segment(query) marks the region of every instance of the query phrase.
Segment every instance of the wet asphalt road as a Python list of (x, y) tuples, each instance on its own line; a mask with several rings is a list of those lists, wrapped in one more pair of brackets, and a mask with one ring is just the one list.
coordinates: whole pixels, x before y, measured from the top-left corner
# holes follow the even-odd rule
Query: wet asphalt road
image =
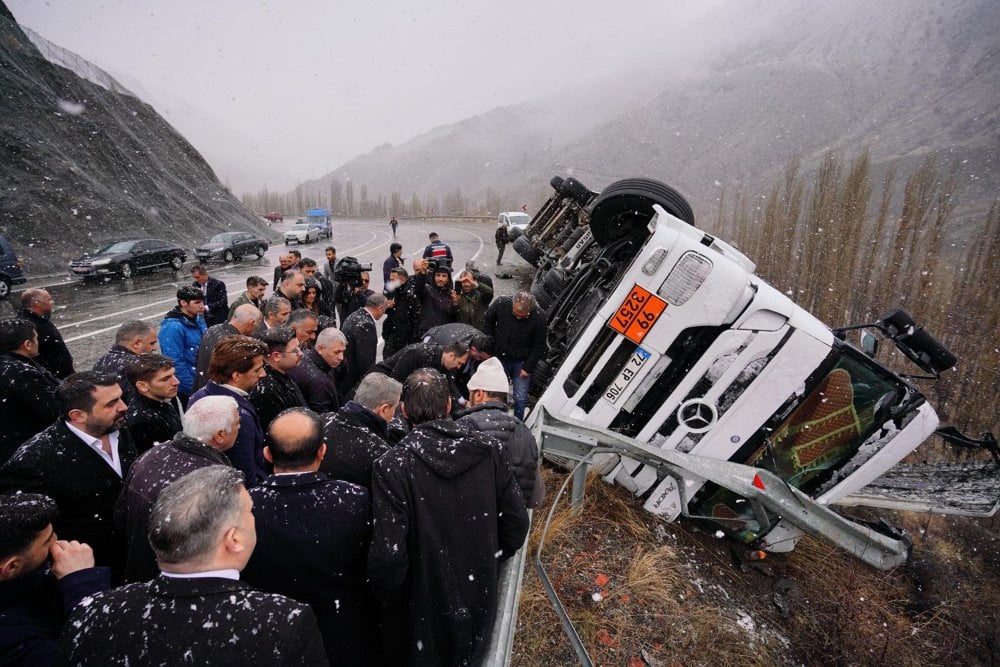
[[(78, 278), (31, 279), (25, 287), (45, 287), (52, 295), (56, 305), (51, 319), (60, 330), (73, 356), (76, 370), (90, 369), (96, 359), (113, 345), (116, 330), (125, 320), (142, 319), (157, 324), (176, 303), (174, 293), (178, 287), (191, 283), (190, 269), (194, 262), (193, 250), (189, 250), (189, 260), (179, 272), (164, 267), (126, 280), (116, 279), (103, 283), (85, 284)], [(455, 259), (455, 266), (461, 268), (466, 261), (475, 259), (486, 273), (497, 276), (496, 251), (493, 239), (495, 222), (439, 222), (402, 220), (395, 239), (402, 243), (407, 270), (412, 274), (412, 260), (421, 256), (429, 233), (435, 231), (451, 246)], [(300, 246), (290, 245), (320, 263), (325, 261), (324, 249), (328, 244), (337, 247), (337, 257), (354, 256), (361, 262), (373, 264), (370, 288), (379, 292), (382, 287), (381, 264), (388, 256), (388, 246), (394, 240), (387, 221), (353, 220), (336, 219), (333, 223), (333, 237)], [(253, 256), (227, 265), (219, 261), (208, 264), (210, 275), (226, 282), (231, 302), (244, 291), (246, 277), (259, 274), (270, 282), (279, 255), (287, 249), (280, 241), (271, 246), (262, 260)], [(503, 271), (524, 272), (528, 267), (509, 246), (505, 253)], [(0, 317), (11, 316), (19, 303), (19, 292), (15, 292), (8, 300), (0, 301)], [(516, 288), (515, 279), (494, 278), (497, 294), (512, 294)], [(190, 239), (186, 246), (192, 248), (207, 239)], [(274, 230), (281, 232), (289, 223), (275, 225)]]

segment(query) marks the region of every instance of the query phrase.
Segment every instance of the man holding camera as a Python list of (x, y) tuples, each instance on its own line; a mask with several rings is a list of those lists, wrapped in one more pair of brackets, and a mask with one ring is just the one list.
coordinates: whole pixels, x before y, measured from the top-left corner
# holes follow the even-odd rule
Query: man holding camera
[(334, 277), (337, 282), (334, 298), (341, 328), (352, 313), (366, 305), (367, 299), (374, 292), (368, 289), (369, 285), (369, 273), (372, 268), (372, 264), (361, 264), (355, 257), (345, 257), (338, 262)]
[[(423, 336), (432, 327), (456, 321), (458, 311), (459, 295), (452, 287), (451, 278), (451, 263), (443, 259), (423, 259), (414, 261), (415, 279), (414, 292), (421, 305), (421, 315), (418, 338)], [(429, 273), (432, 277), (430, 286), (427, 284)]]

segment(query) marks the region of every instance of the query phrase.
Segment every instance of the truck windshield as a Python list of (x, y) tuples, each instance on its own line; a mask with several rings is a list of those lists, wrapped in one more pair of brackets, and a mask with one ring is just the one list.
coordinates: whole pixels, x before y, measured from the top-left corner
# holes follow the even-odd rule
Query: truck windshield
[[(900, 404), (908, 394), (906, 386), (865, 356), (846, 346), (839, 346), (833, 365), (827, 365), (825, 373), (791, 408), (791, 412), (770, 431), (743, 462), (775, 473), (791, 485), (807, 493), (813, 491), (855, 456), (864, 442), (887, 420), (889, 408)], [(728, 527), (740, 539), (751, 541), (762, 536), (762, 529), (745, 499), (713, 485), (698, 493), (690, 508), (690, 515), (708, 517)]]

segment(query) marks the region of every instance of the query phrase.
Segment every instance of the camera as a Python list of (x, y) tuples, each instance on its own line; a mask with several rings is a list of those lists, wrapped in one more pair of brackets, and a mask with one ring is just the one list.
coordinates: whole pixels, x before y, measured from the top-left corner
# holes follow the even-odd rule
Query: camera
[(334, 276), (336, 281), (352, 288), (360, 287), (362, 285), (361, 274), (372, 270), (372, 264), (362, 264), (354, 257), (347, 256), (338, 262), (335, 269)]
[(448, 272), (452, 272), (452, 264), (451, 260), (444, 258), (428, 258), (428, 271), (431, 275), (440, 269), (447, 270)]

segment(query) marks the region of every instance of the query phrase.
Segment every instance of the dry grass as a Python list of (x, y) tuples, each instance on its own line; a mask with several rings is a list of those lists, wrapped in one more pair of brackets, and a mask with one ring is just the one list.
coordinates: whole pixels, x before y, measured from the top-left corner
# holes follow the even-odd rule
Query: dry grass
[[(762, 563), (734, 564), (728, 543), (689, 523), (663, 524), (640, 508), (642, 503), (623, 490), (591, 478), (583, 511), (574, 513), (565, 497), (553, 518), (541, 560), (595, 665), (640, 665), (915, 664), (993, 664), (997, 659), (1000, 589), (997, 551), (988, 522), (908, 516), (905, 528), (916, 537), (912, 563), (891, 573), (877, 571), (817, 540), (805, 537), (788, 556), (773, 555)], [(525, 574), (512, 664), (532, 666), (577, 664), (577, 659), (531, 565)], [(547, 506), (537, 513), (531, 541), (533, 560)], [(775, 603), (776, 591), (794, 589), (784, 598), (792, 611), (783, 617)], [(550, 503), (563, 474), (546, 470)]]

